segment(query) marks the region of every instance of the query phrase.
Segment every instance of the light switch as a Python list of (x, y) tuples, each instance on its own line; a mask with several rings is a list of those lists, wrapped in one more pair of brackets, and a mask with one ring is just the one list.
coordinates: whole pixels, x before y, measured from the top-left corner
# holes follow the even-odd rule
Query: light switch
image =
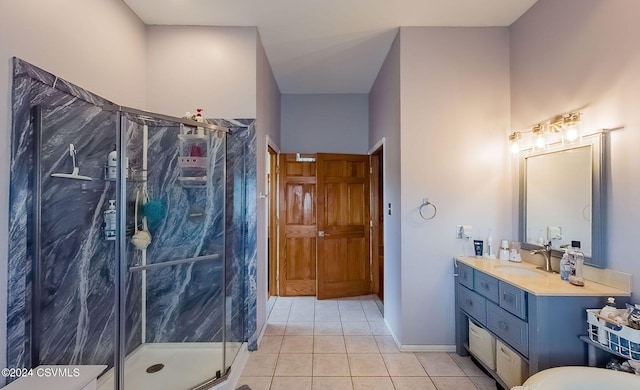
[(456, 238), (461, 239), (467, 239), (471, 238), (472, 234), (472, 226), (468, 225), (457, 225), (456, 228)]
[(547, 239), (553, 241), (562, 240), (562, 228), (559, 226), (548, 226), (547, 229)]

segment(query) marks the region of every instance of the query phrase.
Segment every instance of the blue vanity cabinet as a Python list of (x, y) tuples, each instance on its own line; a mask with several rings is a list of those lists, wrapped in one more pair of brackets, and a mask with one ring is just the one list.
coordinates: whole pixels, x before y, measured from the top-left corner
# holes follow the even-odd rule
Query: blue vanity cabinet
[[(606, 296), (546, 295), (535, 295), (505, 280), (499, 280), (488, 274), (458, 261), (456, 265), (455, 289), (456, 293), (456, 352), (461, 356), (470, 355), (467, 350), (469, 337), (468, 320), (472, 319), (495, 337), (518, 353), (529, 365), (529, 376), (548, 368), (569, 365), (587, 365), (586, 345), (578, 338), (586, 333), (586, 309), (602, 307), (606, 301)], [(461, 278), (460, 265), (464, 271), (465, 279)], [(469, 276), (474, 280), (471, 284)]]

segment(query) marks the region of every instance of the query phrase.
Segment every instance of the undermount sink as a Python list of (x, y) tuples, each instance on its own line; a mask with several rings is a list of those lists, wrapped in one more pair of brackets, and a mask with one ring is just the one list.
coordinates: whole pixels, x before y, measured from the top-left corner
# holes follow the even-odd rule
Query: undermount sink
[(494, 267), (495, 270), (512, 274), (517, 275), (537, 277), (544, 277), (545, 275), (538, 271), (526, 268), (516, 265), (498, 265)]

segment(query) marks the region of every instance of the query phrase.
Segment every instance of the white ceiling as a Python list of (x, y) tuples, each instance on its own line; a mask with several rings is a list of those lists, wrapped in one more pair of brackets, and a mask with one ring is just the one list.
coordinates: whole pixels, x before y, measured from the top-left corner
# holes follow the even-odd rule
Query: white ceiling
[(281, 92), (285, 94), (361, 93), (368, 93), (383, 62), (399, 26), (509, 26), (533, 5), (537, 0), (171, 0), (123, 0), (146, 24), (164, 25), (253, 26), (257, 26), (270, 63)]

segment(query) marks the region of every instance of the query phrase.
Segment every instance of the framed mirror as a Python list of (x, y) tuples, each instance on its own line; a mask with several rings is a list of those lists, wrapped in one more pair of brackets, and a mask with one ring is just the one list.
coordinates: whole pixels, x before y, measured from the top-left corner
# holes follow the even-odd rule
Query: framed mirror
[(520, 162), (520, 183), (519, 238), (525, 250), (537, 249), (550, 241), (555, 256), (559, 257), (562, 253), (561, 246), (574, 244), (579, 245), (585, 256), (585, 264), (602, 268), (606, 266), (605, 258), (606, 186), (606, 175), (608, 132), (604, 131), (582, 139), (581, 143), (574, 145), (557, 145), (542, 152), (530, 152), (522, 155)]

